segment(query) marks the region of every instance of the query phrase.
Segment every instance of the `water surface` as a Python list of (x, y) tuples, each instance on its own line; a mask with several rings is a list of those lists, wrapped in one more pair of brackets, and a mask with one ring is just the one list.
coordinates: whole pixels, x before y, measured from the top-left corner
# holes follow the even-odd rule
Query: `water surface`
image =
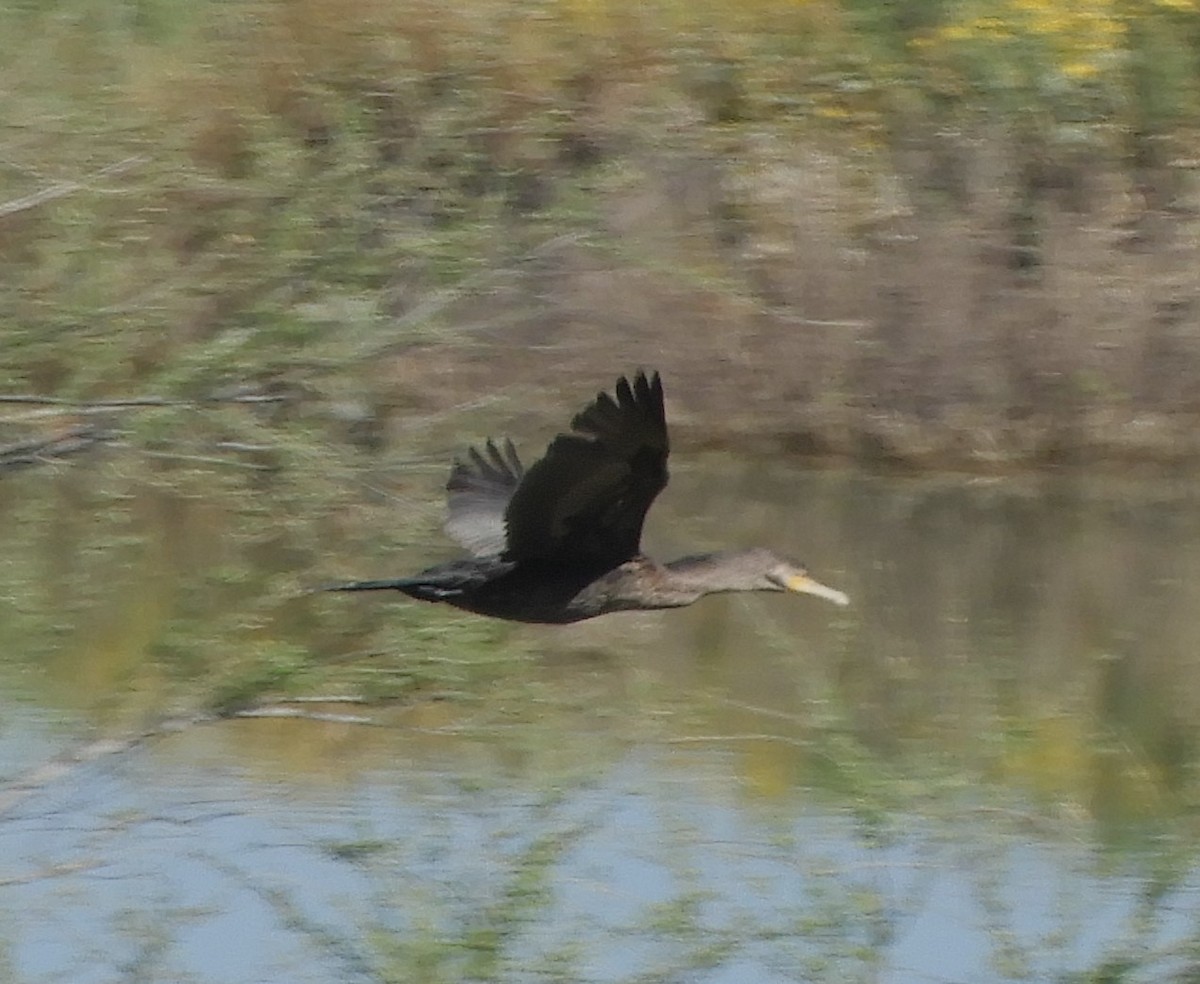
[[(303, 588), (330, 578), (407, 572), (451, 553), (436, 532), (441, 465), (374, 471), (362, 461), (324, 475), (157, 463), (122, 457), (5, 477), (0, 490), (0, 722), (0, 966), (11, 981), (535, 981), (1051, 980), (1121, 968), (1122, 979), (1161, 979), (1184, 968), (1198, 941), (1194, 815), (1200, 636), (1200, 503), (1193, 482), (1064, 476), (1015, 480), (903, 479), (816, 472), (776, 459), (743, 461), (715, 454), (680, 463), (647, 528), (648, 547), (663, 556), (733, 545), (771, 544), (854, 598), (846, 611), (806, 597), (713, 597), (686, 611), (611, 616), (569, 628), (513, 627), (388, 598), (309, 595)], [(201, 720), (200, 712), (266, 709), (300, 717)], [(193, 722), (162, 733), (166, 718)]]

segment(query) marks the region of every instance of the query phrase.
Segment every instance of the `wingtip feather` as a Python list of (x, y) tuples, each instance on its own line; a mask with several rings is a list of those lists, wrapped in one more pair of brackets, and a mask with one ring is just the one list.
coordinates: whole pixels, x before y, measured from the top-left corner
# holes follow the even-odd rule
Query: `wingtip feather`
[(502, 485), (514, 485), (523, 475), (524, 471), (512, 441), (506, 437), (499, 445), (494, 439), (489, 438), (484, 442), (482, 452), (477, 446), (470, 446), (453, 460), (445, 488), (451, 492), (468, 490), (479, 479)]

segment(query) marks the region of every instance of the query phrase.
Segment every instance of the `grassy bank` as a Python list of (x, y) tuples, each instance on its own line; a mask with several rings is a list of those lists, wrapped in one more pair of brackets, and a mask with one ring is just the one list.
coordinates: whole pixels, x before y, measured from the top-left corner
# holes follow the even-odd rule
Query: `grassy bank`
[[(1200, 102), (1200, 11), (1188, 0), (889, 5), (769, 0), (748, 4), (478, 1), (461, 8), (421, 2), (65, 2), (11, 5), (0, 16), (0, 85), (5, 152), (0, 181), (0, 385), (5, 391), (91, 398), (134, 392), (193, 398), (251, 392), (288, 398), (276, 421), (403, 448), (411, 420), (481, 396), (549, 407), (638, 363), (666, 371), (681, 433), (732, 440), (749, 433), (805, 453), (946, 465), (1187, 458), (1200, 454), (1200, 199), (1195, 121)], [(62, 422), (8, 414), (13, 440)]]

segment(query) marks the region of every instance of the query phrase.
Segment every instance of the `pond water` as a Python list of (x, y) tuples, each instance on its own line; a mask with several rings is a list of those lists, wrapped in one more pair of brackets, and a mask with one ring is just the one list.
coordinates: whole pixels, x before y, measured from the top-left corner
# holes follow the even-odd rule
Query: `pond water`
[(391, 598), (307, 594), (320, 581), (410, 572), (451, 553), (436, 531), (441, 464), (380, 471), (368, 461), (269, 472), (193, 462), (173, 464), (116, 456), (27, 472), (0, 481), (0, 488), (0, 952), (0, 977), (17, 982), (187, 981), (244, 982), (535, 980), (615, 982), (1131, 980), (1185, 979), (1200, 950), (1200, 881), (1195, 861), (1200, 670), (1200, 494), (1194, 481), (1057, 476), (1008, 480), (897, 478), (811, 471), (794, 462), (705, 454), (680, 463), (647, 528), (647, 547), (663, 557), (722, 546), (769, 544), (853, 597), (848, 609), (797, 596), (716, 596), (687, 610), (611, 616), (568, 628), (508, 626)]

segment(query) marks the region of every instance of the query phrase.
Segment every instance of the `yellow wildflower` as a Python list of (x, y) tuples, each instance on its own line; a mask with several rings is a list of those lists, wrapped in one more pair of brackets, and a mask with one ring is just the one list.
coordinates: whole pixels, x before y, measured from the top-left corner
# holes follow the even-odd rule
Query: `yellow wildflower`
[(1093, 62), (1077, 60), (1065, 63), (1061, 69), (1064, 76), (1071, 79), (1080, 80), (1088, 79), (1096, 77), (1099, 73), (1099, 69)]

